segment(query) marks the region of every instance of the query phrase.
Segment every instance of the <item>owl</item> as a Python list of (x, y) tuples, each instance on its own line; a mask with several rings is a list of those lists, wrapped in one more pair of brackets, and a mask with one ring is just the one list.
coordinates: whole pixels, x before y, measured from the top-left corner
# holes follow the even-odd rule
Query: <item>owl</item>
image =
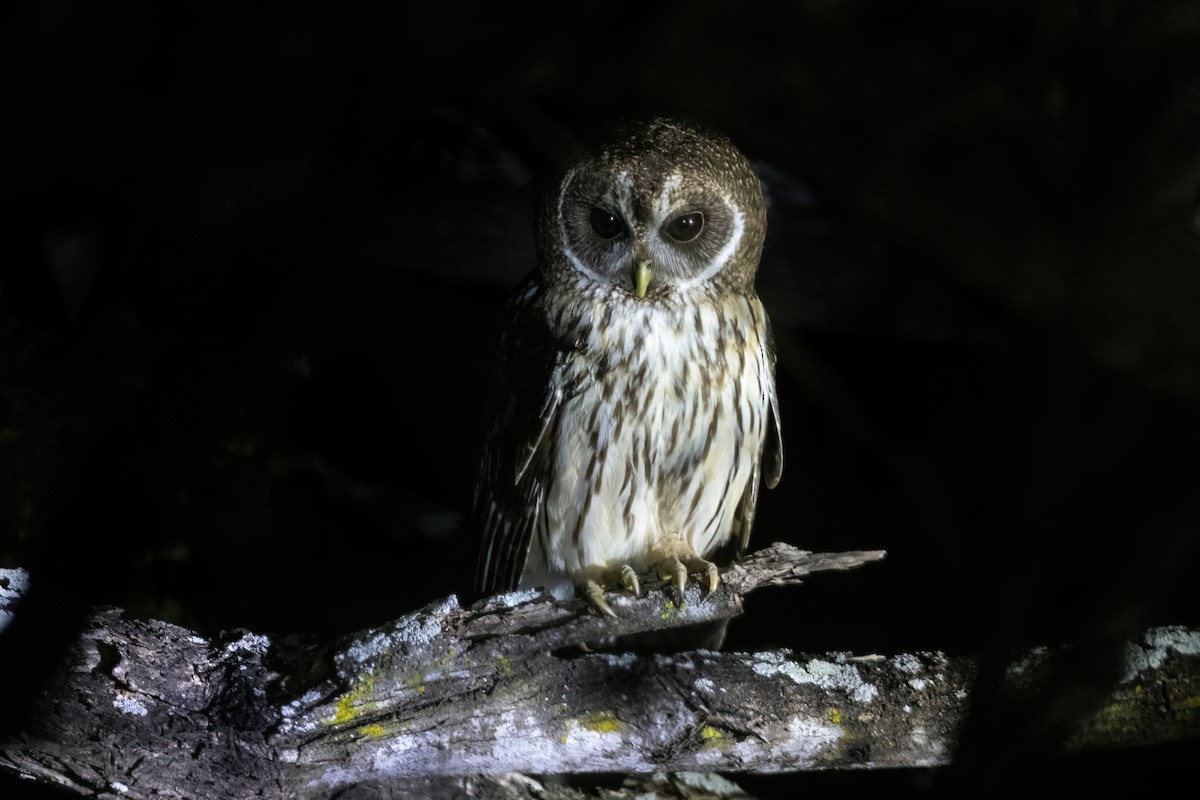
[(718, 555), (743, 552), (752, 528), (761, 483), (773, 488), (782, 473), (782, 447), (769, 320), (753, 286), (766, 231), (766, 204), (761, 183), (747, 160), (727, 138), (689, 121), (659, 119), (624, 127), (583, 154), (546, 192), (536, 218), (537, 265), (512, 296), (501, 337), (491, 415), (475, 490), (474, 515), (479, 544), (475, 589), (485, 594), (541, 585), (561, 597), (578, 593), (604, 614), (613, 615), (608, 590), (639, 592), (642, 578), (658, 576), (682, 593), (691, 573), (711, 592), (719, 586)]

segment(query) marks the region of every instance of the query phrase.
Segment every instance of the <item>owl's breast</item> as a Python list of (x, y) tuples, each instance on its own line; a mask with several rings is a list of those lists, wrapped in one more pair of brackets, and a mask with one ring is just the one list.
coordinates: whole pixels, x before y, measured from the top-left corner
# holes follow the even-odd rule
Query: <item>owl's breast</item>
[(565, 380), (577, 389), (562, 405), (556, 427), (552, 477), (547, 497), (548, 568), (572, 571), (586, 565), (621, 560), (641, 569), (653, 545), (670, 536), (687, 540), (699, 554), (709, 553), (728, 538), (735, 509), (749, 479), (765, 433), (768, 370), (764, 349), (765, 319), (755, 298), (734, 297), (718, 302), (677, 305), (632, 303), (617, 307), (597, 302), (579, 328), (586, 333), (565, 365)]

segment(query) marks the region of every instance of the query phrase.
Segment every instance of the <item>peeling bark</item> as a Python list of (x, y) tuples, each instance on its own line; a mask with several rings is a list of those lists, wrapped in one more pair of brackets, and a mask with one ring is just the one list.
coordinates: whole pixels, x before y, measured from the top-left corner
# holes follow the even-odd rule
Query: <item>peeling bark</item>
[[(125, 620), (117, 609), (99, 611), (79, 638), (73, 660), (39, 701), (38, 723), (14, 741), (0, 742), (0, 768), (100, 797), (327, 797), (340, 792), (377, 797), (423, 796), (578, 797), (575, 789), (522, 776), (605, 772), (649, 776), (628, 791), (698, 773), (921, 766), (949, 763), (975, 671), (969, 660), (936, 653), (870, 656), (694, 651), (653, 655), (595, 649), (619, 637), (726, 619), (741, 613), (743, 595), (761, 586), (796, 583), (812, 572), (852, 568), (882, 558), (882, 551), (816, 555), (777, 543), (728, 569), (717, 593), (703, 598), (690, 586), (680, 605), (662, 588), (615, 599), (616, 620), (600, 617), (580, 601), (559, 602), (541, 592), (512, 592), (463, 609), (453, 596), (393, 622), (331, 643), (239, 632), (212, 642), (166, 622)], [(1107, 706), (1069, 740), (1069, 749), (1169, 741), (1200, 734), (1200, 632), (1156, 628), (1127, 652), (1127, 672)], [(1017, 692), (1023, 675), (1036, 675), (1056, 651), (1029, 653), (1009, 671)]]

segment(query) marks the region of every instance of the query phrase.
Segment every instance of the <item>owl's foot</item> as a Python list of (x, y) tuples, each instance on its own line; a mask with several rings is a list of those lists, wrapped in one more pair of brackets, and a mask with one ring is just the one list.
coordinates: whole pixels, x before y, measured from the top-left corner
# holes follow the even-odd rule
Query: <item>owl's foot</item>
[[(691, 551), (689, 546), (665, 548), (657, 553), (654, 570), (658, 577), (673, 587), (676, 601), (682, 605), (684, 591), (689, 574), (697, 573), (707, 577), (707, 594), (714, 592), (720, 583), (719, 571), (716, 565)], [(581, 594), (598, 611), (610, 617), (617, 617), (606, 598), (606, 587), (622, 586), (636, 597), (640, 596), (640, 582), (636, 571), (628, 563), (613, 567), (605, 566), (595, 566), (584, 568), (574, 578)]]
[(575, 577), (584, 597), (592, 606), (605, 615), (616, 618), (616, 615), (607, 601), (604, 586), (619, 584), (632, 593), (635, 597), (640, 596), (640, 584), (635, 570), (626, 563), (614, 568), (604, 567), (587, 567)]
[(657, 567), (660, 578), (667, 582), (675, 588), (677, 597), (681, 603), (688, 575), (692, 573), (699, 573), (707, 576), (708, 594), (714, 593), (720, 582), (719, 570), (715, 564), (693, 553), (669, 553), (659, 560)]

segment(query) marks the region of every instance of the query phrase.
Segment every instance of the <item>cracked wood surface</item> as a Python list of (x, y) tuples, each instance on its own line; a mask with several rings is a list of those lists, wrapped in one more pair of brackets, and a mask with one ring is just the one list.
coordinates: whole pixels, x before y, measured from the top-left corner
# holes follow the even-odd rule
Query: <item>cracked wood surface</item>
[[(558, 602), (543, 593), (516, 591), (463, 609), (453, 596), (380, 627), (327, 643), (238, 632), (212, 642), (166, 622), (125, 620), (115, 608), (96, 613), (76, 646), (73, 661), (42, 699), (38, 722), (15, 741), (0, 743), (0, 767), (89, 795), (120, 797), (323, 797), (368, 785), (381, 796), (451, 796), (470, 792), (530, 797), (532, 784), (512, 774), (771, 772), (851, 767), (899, 767), (949, 762), (975, 670), (969, 660), (932, 653), (855, 657), (846, 654), (802, 655), (786, 651), (747, 653), (695, 650), (667, 655), (594, 650), (617, 637), (724, 619), (740, 613), (743, 594), (761, 586), (795, 583), (811, 572), (848, 569), (882, 558), (882, 551), (817, 555), (777, 543), (725, 571), (722, 588), (706, 598), (692, 585), (679, 605), (659, 586), (638, 597), (615, 596), (616, 620), (600, 617), (581, 601)], [(1130, 670), (1103, 713), (1076, 734), (1071, 747), (1167, 741), (1198, 733), (1197, 680), (1200, 634), (1182, 629), (1156, 629), (1127, 653)], [(1012, 675), (1037, 674), (1054, 651), (1039, 651), (1022, 660)]]

